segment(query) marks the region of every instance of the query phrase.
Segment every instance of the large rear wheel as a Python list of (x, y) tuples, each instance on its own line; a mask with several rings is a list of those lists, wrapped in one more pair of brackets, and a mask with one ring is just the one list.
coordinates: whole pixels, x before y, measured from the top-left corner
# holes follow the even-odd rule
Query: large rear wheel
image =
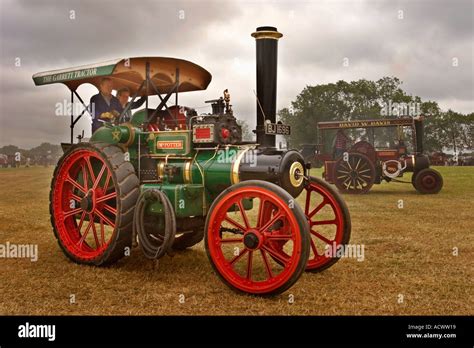
[[(272, 295), (280, 293), (291, 287), (301, 275), (305, 268), (309, 253), (309, 227), (303, 211), (295, 202), (292, 196), (277, 185), (267, 182), (255, 180), (250, 180), (231, 186), (220, 194), (212, 205), (206, 221), (205, 234), (205, 243), (208, 256), (214, 268), (222, 280), (233, 289), (243, 292), (261, 295)], [(285, 247), (279, 250), (273, 247), (273, 243), (278, 241), (285, 241)]]
[(55, 235), (62, 250), (69, 258), (78, 263), (98, 265), (106, 265), (115, 262), (124, 256), (127, 247), (131, 248), (133, 212), (139, 193), (139, 182), (132, 165), (125, 160), (123, 151), (118, 147), (113, 145), (96, 143), (81, 143), (74, 146), (62, 156), (58, 163), (52, 179), (50, 198), (50, 208), (51, 220)]
[(355, 194), (367, 193), (373, 185), (375, 180), (375, 168), (373, 162), (366, 155), (359, 153), (349, 153), (347, 158), (342, 157), (338, 159), (335, 165), (335, 185), (341, 192)]

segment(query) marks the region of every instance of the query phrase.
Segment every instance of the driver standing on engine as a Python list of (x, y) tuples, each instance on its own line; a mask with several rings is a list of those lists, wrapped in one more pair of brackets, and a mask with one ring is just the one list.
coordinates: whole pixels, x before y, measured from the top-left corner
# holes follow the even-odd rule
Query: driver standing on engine
[(119, 101), (116, 97), (112, 95), (113, 85), (111, 78), (103, 78), (100, 83), (99, 88), (99, 93), (91, 97), (90, 101), (90, 105), (94, 113), (94, 117), (92, 121), (92, 133), (103, 125), (100, 120), (108, 121), (112, 120), (122, 112), (122, 107)]

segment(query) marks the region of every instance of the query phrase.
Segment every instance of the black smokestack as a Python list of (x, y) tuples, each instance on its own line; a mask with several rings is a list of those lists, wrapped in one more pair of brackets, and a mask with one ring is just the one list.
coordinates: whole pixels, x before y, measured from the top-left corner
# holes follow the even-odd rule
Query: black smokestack
[(421, 115), (421, 117), (417, 119), (416, 118), (414, 122), (416, 134), (416, 150), (418, 154), (423, 154), (424, 151), (423, 146), (424, 131), (423, 126), (423, 118)]
[(264, 121), (268, 120), (272, 123), (276, 123), (276, 104), (277, 82), (277, 73), (278, 39), (284, 36), (274, 27), (265, 26), (258, 27), (252, 35), (256, 40), (256, 55), (257, 97), (257, 125), (256, 129), (257, 139), (257, 143), (264, 147), (275, 147), (275, 135), (265, 135)]

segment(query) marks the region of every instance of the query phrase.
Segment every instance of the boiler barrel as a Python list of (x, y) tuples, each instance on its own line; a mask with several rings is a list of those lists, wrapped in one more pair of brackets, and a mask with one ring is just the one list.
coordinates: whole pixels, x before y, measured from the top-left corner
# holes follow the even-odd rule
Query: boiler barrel
[(224, 155), (216, 156), (204, 153), (200, 154), (192, 164), (193, 179), (199, 180), (201, 176), (200, 168), (203, 172), (206, 189), (213, 194), (217, 194), (229, 186), (242, 181), (253, 180), (262, 180), (271, 182), (276, 184), (283, 188), (294, 197), (297, 197), (303, 189), (304, 184), (303, 182), (306, 170), (304, 160), (300, 153), (294, 150), (282, 151), (271, 149), (235, 148), (235, 152), (227, 162)]

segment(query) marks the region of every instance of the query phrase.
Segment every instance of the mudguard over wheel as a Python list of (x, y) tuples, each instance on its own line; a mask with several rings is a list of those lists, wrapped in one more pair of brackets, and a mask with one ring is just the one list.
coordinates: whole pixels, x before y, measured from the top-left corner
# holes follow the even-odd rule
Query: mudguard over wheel
[[(283, 292), (292, 286), (305, 270), (310, 248), (309, 226), (303, 211), (296, 203), (290, 194), (275, 184), (257, 180), (250, 180), (239, 183), (228, 188), (219, 195), (211, 206), (205, 225), (205, 244), (207, 253), (212, 265), (224, 283), (235, 290), (258, 295), (273, 295)], [(273, 243), (278, 241), (285, 241), (285, 247), (279, 250), (274, 247)]]
[(132, 239), (132, 226), (134, 209), (139, 193), (139, 182), (131, 163), (125, 160), (123, 151), (118, 146), (99, 143), (81, 143), (71, 147), (60, 159), (53, 176), (50, 195), (50, 207), (51, 221), (55, 235), (61, 248), (68, 257), (77, 263), (101, 266), (110, 264), (115, 262), (124, 256), (127, 247), (131, 247)]
[(412, 181), (413, 185), (417, 191), (423, 194), (436, 194), (442, 189), (443, 185), (443, 179), (440, 173), (433, 169), (429, 168), (425, 168), (416, 173), (413, 174)]

